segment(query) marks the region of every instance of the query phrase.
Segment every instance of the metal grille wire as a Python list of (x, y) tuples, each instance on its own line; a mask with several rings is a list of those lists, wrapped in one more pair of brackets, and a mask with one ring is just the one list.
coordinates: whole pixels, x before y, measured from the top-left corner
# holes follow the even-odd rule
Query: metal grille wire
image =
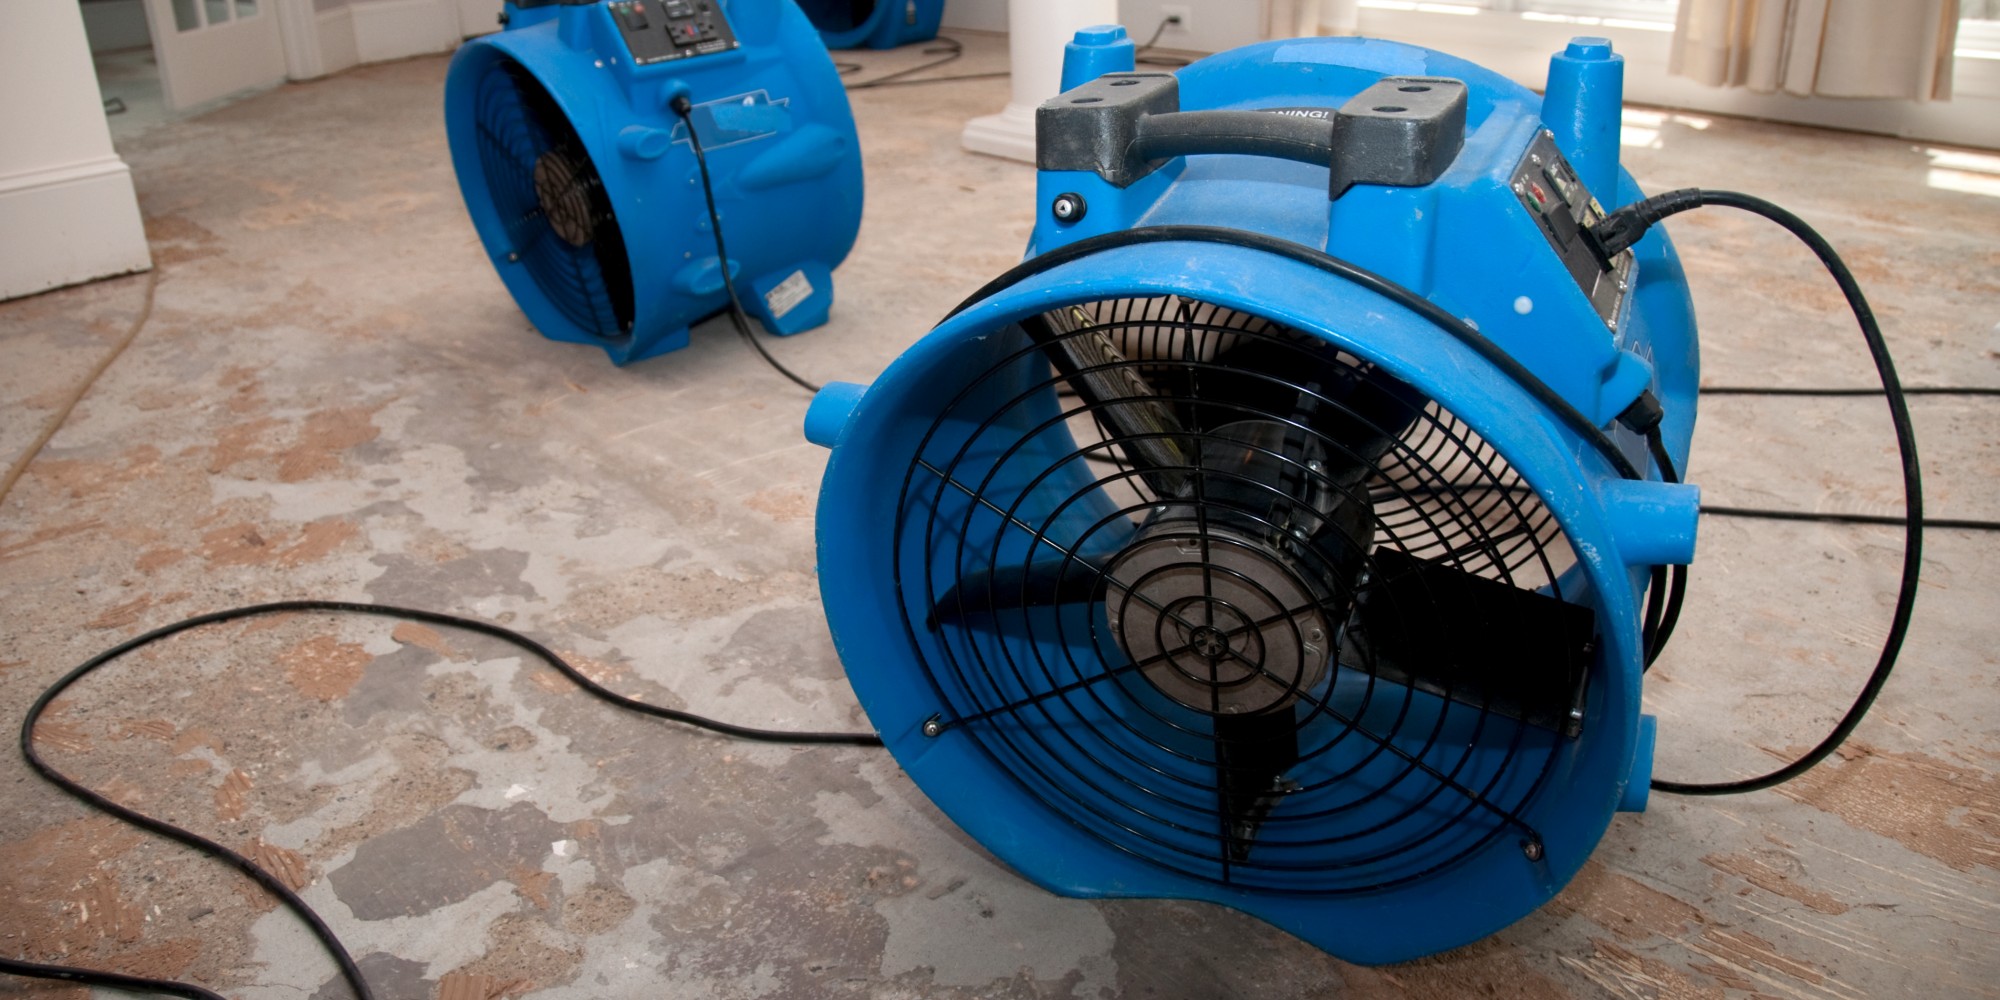
[[(1299, 754), (1246, 852), (1218, 793), (1219, 773), (1259, 748), (1232, 744), (1213, 712), (1162, 695), (1110, 622), (1106, 605), (1131, 606), (1144, 581), (1119, 579), (1121, 552), (1149, 513), (1190, 498), (1158, 496), (1111, 431), (1103, 403), (1089, 403), (1050, 367), (1045, 351), (1014, 326), (1011, 352), (976, 376), (930, 426), (904, 479), (896, 520), (896, 589), (910, 640), (940, 701), (939, 724), (972, 741), (1042, 805), (1109, 846), (1183, 875), (1231, 886), (1306, 895), (1365, 892), (1430, 876), (1505, 837), (1540, 844), (1523, 815), (1563, 758), (1560, 737), (1455, 696), (1441, 698), (1378, 679), (1365, 643), (1340, 642), (1336, 665), (1309, 689), (1298, 688), (1302, 665), (1239, 669), (1293, 679), (1292, 704), (1270, 715), (1296, 733)], [(1373, 518), (1373, 543), (1507, 585), (1563, 598), (1575, 558), (1554, 517), (1495, 449), (1447, 409), (1431, 401), (1361, 482), (1342, 486)], [(1287, 372), (1367, 375), (1375, 366), (1257, 316), (1172, 296), (1105, 300), (1069, 311), (1088, 320), (1068, 337), (1101, 335), (1118, 348), (1101, 372), (1179, 388), (1168, 396), (1184, 421), (1186, 451), (1242, 446), (1213, 434), (1215, 404), (1201, 399), (1201, 377), (1222, 378), (1237, 347), (1253, 342), (1285, 353)], [(1231, 573), (1220, 553), (1244, 540), (1208, 527), (1215, 517), (1257, 521), (1263, 513), (1192, 498), (1208, 515), (1185, 538), (1188, 561), (1213, 574)], [(1300, 428), (1292, 401), (1311, 391), (1299, 374), (1270, 377), (1269, 403), (1225, 408)], [(1247, 661), (1264, 648), (1310, 649), (1295, 622), (1239, 630)], [(1036, 602), (1018, 571), (1029, 564), (1052, 565), (1057, 596)], [(1234, 578), (1242, 603), (1284, 606), (1273, 586)], [(967, 604), (968, 582), (986, 595)], [(1346, 600), (1369, 588), (1364, 574)]]
[[(623, 237), (601, 182), (582, 143), (558, 105), (535, 78), (515, 62), (502, 61), (480, 79), (475, 100), (475, 128), (480, 161), (495, 210), (504, 225), (512, 253), (563, 317), (582, 331), (606, 338), (628, 334), (634, 315), (632, 279)], [(560, 215), (561, 232), (551, 217), (552, 211)], [(556, 206), (544, 205), (544, 194), (554, 198)]]

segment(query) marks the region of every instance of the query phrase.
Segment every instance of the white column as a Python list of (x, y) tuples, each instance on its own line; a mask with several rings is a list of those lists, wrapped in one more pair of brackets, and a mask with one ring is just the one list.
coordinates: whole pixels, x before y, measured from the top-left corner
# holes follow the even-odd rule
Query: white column
[(1064, 47), (1077, 30), (1094, 25), (1118, 23), (1116, 0), (1009, 0), (1008, 21), (1012, 91), (1010, 103), (999, 113), (970, 120), (962, 133), (962, 144), (968, 150), (1030, 162), (1035, 159), (1035, 108), (1059, 92)]
[(1319, 16), (1320, 33), (1329, 35), (1346, 36), (1359, 34), (1359, 0), (1322, 0)]
[(150, 267), (151, 262), (129, 168), (113, 149), (77, 0), (0, 0), (0, 119), (0, 300)]

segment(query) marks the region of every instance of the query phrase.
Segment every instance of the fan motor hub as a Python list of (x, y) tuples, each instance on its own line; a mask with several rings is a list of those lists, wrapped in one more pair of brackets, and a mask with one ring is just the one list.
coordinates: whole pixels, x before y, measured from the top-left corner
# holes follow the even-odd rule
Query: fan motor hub
[(578, 248), (590, 243), (596, 231), (590, 188), (596, 182), (592, 173), (579, 167), (568, 150), (559, 147), (542, 154), (535, 162), (533, 178), (537, 200), (552, 229), (566, 242)]
[(1328, 672), (1330, 629), (1319, 599), (1285, 556), (1259, 541), (1193, 518), (1157, 518), (1108, 570), (1117, 582), (1106, 596), (1111, 633), (1142, 675), (1156, 690), (1186, 707), (1216, 715), (1252, 714), (1282, 709), (1319, 684)]

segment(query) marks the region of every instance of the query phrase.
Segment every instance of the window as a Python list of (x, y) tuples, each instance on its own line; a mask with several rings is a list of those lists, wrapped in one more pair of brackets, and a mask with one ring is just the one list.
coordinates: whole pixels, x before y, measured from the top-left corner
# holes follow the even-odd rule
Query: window
[(1485, 0), (1481, 5), (1497, 10), (1507, 10), (1526, 13), (1542, 13), (1667, 22), (1673, 22), (1677, 7), (1677, 0)]
[(1358, 7), (1432, 14), (1475, 14), (1485, 11), (1520, 14), (1524, 19), (1560, 21), (1588, 25), (1600, 25), (1657, 30), (1671, 30), (1679, 0), (1359, 0)]
[(1961, 0), (1961, 17), (1955, 55), (1962, 59), (2000, 60), (2000, 0)]

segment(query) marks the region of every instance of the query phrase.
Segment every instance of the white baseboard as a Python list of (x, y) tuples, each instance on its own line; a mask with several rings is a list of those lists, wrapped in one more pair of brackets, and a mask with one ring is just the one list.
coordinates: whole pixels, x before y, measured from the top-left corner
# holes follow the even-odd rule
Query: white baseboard
[(457, 0), (362, 0), (345, 8), (352, 22), (352, 37), (357, 61), (363, 63), (380, 62), (423, 54), (450, 51), (462, 40)]
[(961, 143), (964, 148), (974, 152), (1032, 163), (1036, 160), (1036, 140), (1034, 108), (1011, 103), (1000, 112), (970, 120), (962, 130)]
[(129, 169), (119, 156), (113, 155), (97, 160), (0, 177), (0, 241), (0, 300), (111, 276), (147, 270), (152, 263)]

